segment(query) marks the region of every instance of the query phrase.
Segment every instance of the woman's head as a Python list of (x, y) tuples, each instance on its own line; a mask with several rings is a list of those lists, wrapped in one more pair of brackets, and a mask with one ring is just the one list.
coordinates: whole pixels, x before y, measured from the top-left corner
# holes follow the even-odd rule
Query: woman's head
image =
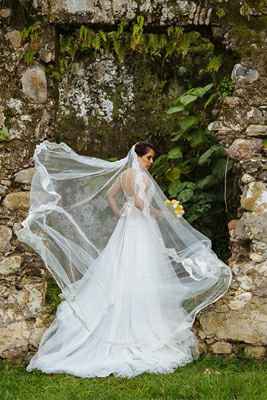
[(139, 142), (135, 144), (135, 151), (138, 157), (140, 163), (143, 168), (148, 169), (150, 168), (153, 163), (154, 160), (157, 152), (155, 146), (150, 143), (146, 142)]

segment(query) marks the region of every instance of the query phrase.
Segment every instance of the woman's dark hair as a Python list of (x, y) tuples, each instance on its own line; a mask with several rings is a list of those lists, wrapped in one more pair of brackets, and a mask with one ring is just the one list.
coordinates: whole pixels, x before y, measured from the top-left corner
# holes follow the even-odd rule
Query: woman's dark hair
[(135, 144), (135, 151), (137, 155), (141, 157), (146, 154), (149, 150), (150, 149), (154, 150), (154, 151), (157, 155), (157, 150), (154, 145), (148, 142), (139, 142)]

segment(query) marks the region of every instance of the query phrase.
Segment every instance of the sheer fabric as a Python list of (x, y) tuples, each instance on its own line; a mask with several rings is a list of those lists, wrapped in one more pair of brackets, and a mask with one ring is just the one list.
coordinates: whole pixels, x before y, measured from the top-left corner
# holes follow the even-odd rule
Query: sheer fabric
[(219, 259), (211, 247), (211, 240), (193, 227), (182, 216), (178, 217), (173, 210), (165, 205), (166, 197), (147, 169), (141, 167), (133, 145), (126, 157), (115, 162), (79, 155), (64, 143), (57, 144), (46, 140), (35, 148), (34, 158), (36, 171), (32, 181), (29, 212), (17, 237), (39, 253), (61, 290), (62, 302), (59, 306), (54, 321), (43, 335), (38, 351), (27, 368), (28, 372), (36, 367), (46, 372), (67, 372), (82, 377), (115, 375), (132, 377), (143, 372), (171, 372), (177, 367), (193, 360), (197, 353), (195, 338), (191, 330), (196, 314), (202, 309), (220, 298), (230, 286), (232, 278), (231, 269)]

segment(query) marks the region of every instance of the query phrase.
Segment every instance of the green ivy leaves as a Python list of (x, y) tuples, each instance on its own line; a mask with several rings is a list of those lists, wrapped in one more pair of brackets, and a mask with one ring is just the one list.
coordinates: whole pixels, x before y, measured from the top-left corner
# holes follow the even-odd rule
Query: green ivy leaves
[(222, 145), (216, 143), (216, 138), (212, 136), (206, 127), (207, 123), (204, 112), (198, 112), (202, 104), (207, 105), (211, 103), (219, 96), (218, 88), (215, 88), (213, 82), (202, 86), (191, 88), (180, 95), (166, 112), (167, 114), (175, 116), (177, 120), (177, 131), (171, 133), (171, 140), (174, 146), (166, 153), (157, 158), (153, 166), (152, 171), (153, 175), (159, 180), (169, 197), (175, 198), (183, 203), (188, 209), (185, 216), (191, 222), (195, 221), (211, 208), (214, 202), (222, 200), (218, 198), (218, 194), (211, 191), (218, 186), (225, 176), (226, 168), (230, 169), (233, 164), (231, 160), (227, 162), (225, 151)]

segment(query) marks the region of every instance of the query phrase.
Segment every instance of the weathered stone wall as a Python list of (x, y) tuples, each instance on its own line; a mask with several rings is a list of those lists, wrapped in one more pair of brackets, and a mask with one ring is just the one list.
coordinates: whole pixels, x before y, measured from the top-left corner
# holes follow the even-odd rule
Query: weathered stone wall
[[(200, 324), (199, 334), (206, 344), (205, 348), (215, 353), (237, 353), (241, 352), (254, 357), (262, 357), (266, 354), (267, 336), (267, 223), (266, 215), (267, 207), (267, 173), (266, 145), (267, 123), (267, 39), (266, 32), (262, 32), (262, 36), (258, 42), (252, 42), (246, 50), (253, 50), (247, 55), (241, 55), (240, 64), (235, 65), (232, 74), (235, 84), (235, 90), (232, 97), (226, 97), (218, 119), (210, 124), (210, 129), (214, 131), (221, 143), (225, 145), (228, 155), (237, 161), (240, 172), (239, 182), (242, 193), (237, 214), (239, 218), (229, 222), (228, 226), (230, 235), (231, 257), (228, 262), (232, 266), (234, 280), (230, 290), (224, 298), (214, 305), (210, 307), (210, 311), (202, 313), (199, 319)], [(230, 39), (229, 46), (236, 46), (235, 41)]]
[(58, 87), (59, 91), (57, 115), (55, 122), (55, 133), (74, 148), (81, 152), (88, 153), (93, 150), (100, 155), (104, 152), (111, 154), (114, 150), (114, 143), (116, 143), (117, 150), (122, 156), (130, 143), (138, 140), (142, 134), (146, 136), (150, 133), (164, 135), (170, 129), (175, 128), (175, 121), (168, 117), (164, 111), (175, 94), (182, 90), (171, 76), (169, 78), (169, 90), (164, 92), (163, 86), (153, 65), (141, 57), (134, 60), (131, 58), (120, 64), (112, 54), (107, 55), (103, 54), (92, 59), (83, 58), (73, 64), (72, 69), (65, 73), (63, 78)]
[(207, 2), (200, 3), (193, 1), (164, 1), (158, 0), (154, 1), (148, 0), (139, 1), (131, 0), (110, 0), (92, 1), (88, 0), (44, 1), (36, 1), (36, 10), (38, 10), (39, 14), (48, 16), (51, 22), (69, 23), (71, 22), (80, 23), (107, 24), (113, 24), (118, 23), (123, 17), (130, 21), (138, 15), (142, 15), (146, 16), (147, 24), (160, 25), (173, 24), (186, 25), (191, 24), (198, 25), (207, 25), (211, 22), (212, 7), (208, 6)]
[[(227, 354), (245, 349), (246, 354), (258, 357), (264, 356), (267, 343), (267, 247), (266, 193), (267, 77), (266, 35), (264, 30), (266, 7), (253, 6), (253, 2), (203, 1), (152, 2), (148, 1), (85, 1), (37, 1), (20, 3), (20, 7), (25, 7), (24, 19), (8, 7), (0, 9), (0, 72), (0, 248), (0, 358), (22, 358), (35, 349), (45, 328), (50, 324), (52, 316), (46, 298), (48, 273), (39, 256), (16, 239), (16, 232), (28, 209), (30, 185), (34, 166), (31, 159), (35, 146), (45, 138), (65, 141), (81, 153), (111, 156), (116, 145), (118, 156), (123, 156), (130, 144), (152, 132), (163, 135), (172, 129), (173, 121), (162, 112), (183, 90), (182, 84), (168, 75), (168, 90), (164, 89), (155, 64), (136, 57), (118, 64), (113, 55), (82, 56), (63, 72), (59, 80), (53, 78), (50, 67), (59, 58), (58, 49), (62, 27), (67, 28), (73, 23), (112, 27), (124, 17), (129, 21), (144, 14), (146, 27), (165, 27), (172, 24), (209, 29), (215, 40), (227, 49), (233, 49), (240, 57), (232, 72), (235, 89), (233, 96), (225, 98), (218, 115), (208, 127), (226, 147), (230, 158), (236, 160), (242, 194), (236, 220), (229, 222), (231, 257), (228, 262), (233, 268), (234, 280), (229, 292), (220, 300), (201, 313), (195, 325), (202, 351)], [(19, 32), (23, 27), (27, 14), (32, 21), (40, 21), (37, 37), (33, 36), (34, 62), (28, 66), (25, 61), (25, 53), (31, 56)]]
[[(31, 158), (36, 144), (45, 137), (45, 128), (49, 127), (49, 122), (54, 113), (54, 100), (48, 93), (47, 82), (44, 70), (40, 67), (26, 69), (21, 59), (23, 52), (19, 31), (7, 23), (12, 10), (3, 8), (0, 12), (0, 88), (1, 92), (0, 105), (0, 176), (0, 320), (0, 357), (13, 359), (25, 356), (31, 347), (36, 348), (44, 329), (51, 321), (51, 314), (50, 307), (46, 306), (45, 299), (47, 284), (47, 274), (39, 257), (16, 241), (16, 231), (19, 227), (19, 223), (27, 214), (29, 199), (29, 192), (33, 169)], [(8, 131), (8, 140), (4, 140), (6, 133)]]

